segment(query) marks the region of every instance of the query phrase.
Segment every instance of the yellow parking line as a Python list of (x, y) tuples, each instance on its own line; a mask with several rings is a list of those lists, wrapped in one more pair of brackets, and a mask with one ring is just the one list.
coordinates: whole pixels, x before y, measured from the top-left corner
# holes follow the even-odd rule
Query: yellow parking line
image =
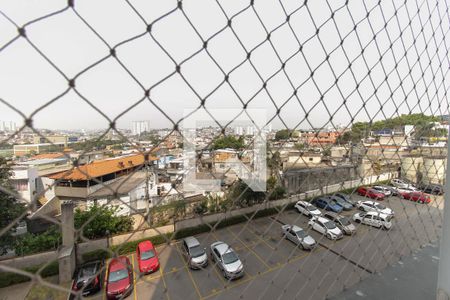
[(105, 263), (106, 271), (105, 270), (105, 275), (103, 285), (103, 289), (102, 300), (105, 300), (106, 294), (106, 285), (108, 277), (109, 263), (110, 259), (107, 259)]
[(165, 290), (166, 298), (169, 300), (170, 298), (168, 294), (168, 290), (165, 279), (164, 278), (163, 271), (162, 273), (162, 269), (161, 266), (159, 270), (161, 275), (161, 276)]
[(134, 253), (133, 255), (132, 253), (131, 258), (133, 273), (133, 288), (134, 300), (138, 299), (137, 298), (136, 285), (136, 274), (134, 264)]
[(270, 269), (271, 267), (257, 254), (254, 250), (247, 246), (245, 242), (240, 239), (239, 236), (238, 236), (228, 228), (226, 228), (232, 235), (236, 237), (236, 239), (240, 241), (245, 247), (246, 248), (256, 256), (258, 260), (260, 260), (266, 267)]
[(178, 246), (179, 245), (175, 245), (176, 249), (176, 251), (178, 254), (180, 258), (184, 263), (184, 268), (186, 268), (186, 269), (194, 287), (200, 299), (202, 298), (202, 296), (196, 283), (187, 264), (187, 262), (185, 262), (183, 255), (179, 252), (181, 251)]

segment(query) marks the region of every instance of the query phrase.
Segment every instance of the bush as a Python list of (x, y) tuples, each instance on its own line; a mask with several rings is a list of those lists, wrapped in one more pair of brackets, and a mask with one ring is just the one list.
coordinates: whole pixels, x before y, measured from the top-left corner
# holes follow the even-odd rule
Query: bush
[(79, 209), (76, 209), (74, 219), (76, 229), (81, 228), (84, 224), (83, 231), (84, 238), (93, 239), (106, 237), (108, 230), (110, 235), (130, 232), (133, 228), (134, 219), (129, 216), (116, 216), (115, 214), (118, 208), (114, 208), (103, 206), (94, 205), (87, 210), (83, 211)]
[(55, 225), (43, 233), (39, 234), (35, 234), (27, 233), (19, 237), (18, 238), (15, 244), (15, 252), (19, 255), (27, 255), (46, 251), (51, 250), (57, 250), (62, 241), (61, 231)]

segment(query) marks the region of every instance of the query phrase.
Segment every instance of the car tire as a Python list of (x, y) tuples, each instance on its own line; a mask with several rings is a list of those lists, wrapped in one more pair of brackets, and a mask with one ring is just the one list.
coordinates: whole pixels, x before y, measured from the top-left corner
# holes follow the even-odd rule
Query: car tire
[(355, 222), (359, 224), (360, 222), (361, 224), (361, 220), (360, 219), (356, 219)]
[(363, 207), (361, 206), (357, 208), (361, 211), (365, 211)]
[(225, 271), (226, 270), (222, 270), (222, 275), (223, 273), (224, 278), (228, 280), (229, 279)]
[(327, 232), (326, 237), (331, 240), (332, 238), (330, 234), (328, 233)]

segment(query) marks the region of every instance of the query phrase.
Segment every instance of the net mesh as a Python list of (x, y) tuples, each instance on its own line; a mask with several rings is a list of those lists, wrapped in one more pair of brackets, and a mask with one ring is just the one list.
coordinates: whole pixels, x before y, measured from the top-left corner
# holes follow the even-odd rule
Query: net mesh
[[(21, 141), (36, 139), (42, 147), (18, 145), (13, 149), (16, 159), (11, 182), (4, 179), (0, 188), (3, 203), (22, 202), (24, 207), (3, 223), (0, 233), (7, 246), (0, 267), (5, 278), (14, 276), (20, 281), (32, 280), (30, 299), (64, 297), (83, 298), (89, 284), (59, 283), (55, 274), (61, 279), (65, 252), (73, 244), (74, 253), (67, 264), (78, 265), (75, 275), (87, 260), (101, 260), (89, 281), (92, 285), (97, 274), (101, 292), (94, 297), (112, 296), (111, 271), (117, 256), (129, 257), (131, 279), (129, 291), (135, 298), (215, 298), (320, 299), (332, 297), (439, 238), (442, 219), (443, 197), (439, 192), (445, 178), (449, 104), (447, 100), (448, 87), (450, 18), (447, 1), (252, 1), (141, 1), (72, 1), (22, 5), (12, 1), (0, 5), (2, 32), (0, 38), (1, 118), (21, 119), (21, 126), (7, 128), (3, 121), (2, 149), (7, 149)], [(255, 138), (266, 134), (267, 190), (256, 192), (233, 170), (232, 163), (253, 166)], [(107, 129), (84, 133), (90, 140), (59, 143), (47, 129), (50, 120), (67, 123), (74, 129), (91, 125)], [(324, 214), (343, 209), (340, 227), (353, 232), (341, 238), (326, 220), (306, 217), (315, 212), (306, 203), (312, 201)], [(32, 156), (44, 152), (58, 153), (67, 164), (47, 170), (37, 164), (23, 163), (23, 155)], [(154, 242), (161, 267), (143, 275), (141, 256), (144, 239)], [(195, 236), (205, 250), (210, 264), (191, 271), (195, 259), (186, 254), (188, 236)], [(202, 179), (217, 179), (221, 184), (217, 192), (186, 191), (186, 177), (189, 172)], [(18, 175), (23, 165), (37, 167), (44, 184), (30, 195)], [(200, 140), (188, 140), (183, 122), (201, 112), (205, 112), (210, 122), (196, 128)], [(215, 241), (225, 241), (225, 252), (236, 252), (244, 268), (235, 270), (218, 257), (223, 254)], [(195, 144), (196, 164), (188, 169), (181, 150), (186, 142)], [(267, 120), (257, 127), (251, 110), (264, 108)], [(15, 234), (26, 220), (38, 233)], [(134, 132), (124, 130), (136, 116), (150, 120), (150, 129), (147, 122), (133, 122)], [(115, 220), (108, 230), (95, 228), (108, 219)], [(104, 208), (116, 207), (114, 213), (105, 219)], [(75, 210), (75, 220), (65, 218), (66, 212)], [(393, 219), (385, 207), (369, 206), (381, 204), (395, 211)], [(427, 194), (407, 189), (413, 184)], [(359, 187), (380, 185), (379, 191)], [(355, 232), (344, 225), (351, 219)], [(303, 234), (316, 240), (312, 246)], [(244, 114), (249, 123), (239, 123)], [(47, 246), (36, 247), (31, 240)]]

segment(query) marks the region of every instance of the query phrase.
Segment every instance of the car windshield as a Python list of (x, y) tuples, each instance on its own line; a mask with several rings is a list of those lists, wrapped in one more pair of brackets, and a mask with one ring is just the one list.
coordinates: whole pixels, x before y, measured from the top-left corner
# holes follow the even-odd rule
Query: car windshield
[(296, 234), (298, 238), (305, 238), (307, 235), (304, 230), (299, 230), (294, 232), (296, 233)]
[(236, 262), (238, 259), (237, 255), (233, 252), (227, 252), (222, 256), (224, 265), (225, 264), (230, 264)]
[(332, 229), (336, 228), (336, 226), (333, 222), (329, 221), (330, 222), (325, 222), (324, 224), (327, 229)]
[(329, 205), (337, 205), (336, 201), (332, 200), (333, 201), (329, 201)]
[(306, 208), (308, 209), (306, 210), (313, 211), (317, 210), (317, 208), (311, 205), (308, 205)]
[(108, 281), (111, 282), (116, 282), (124, 279), (128, 277), (128, 271), (125, 269), (122, 269), (112, 272), (109, 273)]
[(147, 260), (152, 258), (155, 257), (155, 252), (152, 250), (147, 250), (149, 251), (142, 252), (141, 255), (141, 260)]
[(384, 205), (380, 204), (376, 203), (378, 204), (375, 204), (375, 207), (378, 209), (382, 210), (386, 208)]
[(344, 226), (347, 226), (351, 224), (349, 219), (346, 217), (343, 217), (339, 218), (340, 223)]
[(204, 255), (205, 253), (204, 249), (199, 245), (198, 245), (191, 247), (189, 251), (190, 251), (190, 255), (195, 258), (196, 257), (198, 257)]

